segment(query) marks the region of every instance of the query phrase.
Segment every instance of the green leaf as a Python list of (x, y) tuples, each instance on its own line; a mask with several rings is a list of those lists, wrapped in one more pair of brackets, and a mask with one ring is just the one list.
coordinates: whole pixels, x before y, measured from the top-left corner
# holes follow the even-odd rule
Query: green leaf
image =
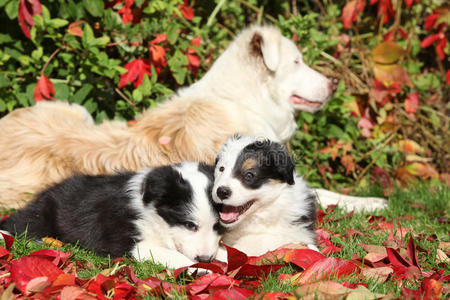
[(5, 103), (1, 98), (0, 101), (0, 112), (4, 112), (6, 110), (6, 106)]
[(10, 82), (5, 74), (0, 73), (0, 88), (6, 87), (10, 85)]
[(94, 40), (95, 40), (94, 34), (91, 26), (87, 23), (84, 24), (84, 29), (82, 39), (82, 43), (84, 47), (89, 48)]
[(37, 14), (33, 16), (34, 23), (34, 27), (36, 27), (36, 29), (41, 30), (44, 28), (44, 20), (42, 16)]
[(59, 28), (65, 26), (69, 23), (68, 21), (63, 19), (55, 18), (56, 19), (51, 19), (49, 23), (49, 26), (55, 28)]
[(12, 19), (10, 20), (17, 18), (18, 14), (18, 11), (19, 1), (10, 1), (5, 7), (5, 11), (9, 19)]
[(91, 46), (98, 46), (102, 47), (109, 43), (110, 39), (108, 36), (102, 36), (104, 37), (96, 38), (91, 44)]
[(85, 8), (92, 16), (96, 17), (100, 17), (104, 14), (103, 13), (104, 4), (102, 0), (83, 0), (83, 3)]
[(96, 111), (98, 106), (96, 102), (94, 102), (92, 98), (91, 98), (87, 100), (83, 105), (88, 111), (91, 115), (92, 114)]
[[(151, 82), (147, 74), (144, 74), (143, 80), (141, 85), (139, 85), (138, 89), (140, 90), (143, 96), (147, 96), (151, 94)], [(156, 73), (151, 73), (154, 74)]]
[(89, 84), (84, 84), (74, 95), (70, 97), (70, 101), (80, 104), (84, 101), (91, 91), (93, 89), (93, 85)]
[(55, 85), (54, 83), (55, 95), (55, 99), (66, 101), (68, 100), (70, 91), (68, 86), (64, 83), (56, 83)]
[(178, 25), (172, 23), (169, 27), (167, 33), (167, 35), (169, 43), (173, 44), (175, 43), (177, 39), (179, 34)]
[(0, 44), (4, 43), (8, 43), (13, 41), (13, 40), (10, 35), (6, 34), (4, 34), (0, 33)]
[(0, 8), (4, 6), (5, 6), (6, 3), (10, 1), (11, 0), (0, 0)]
[(49, 11), (46, 6), (42, 5), (41, 4), (42, 12), (42, 17), (44, 21), (44, 22), (46, 25), (49, 21), (50, 23), (51, 16)]
[(39, 61), (43, 54), (43, 49), (40, 45), (37, 49), (33, 50), (31, 55), (32, 57), (35, 61)]
[(138, 89), (135, 89), (132, 94), (132, 97), (134, 101), (138, 103), (142, 101), (143, 100), (143, 96), (142, 92)]

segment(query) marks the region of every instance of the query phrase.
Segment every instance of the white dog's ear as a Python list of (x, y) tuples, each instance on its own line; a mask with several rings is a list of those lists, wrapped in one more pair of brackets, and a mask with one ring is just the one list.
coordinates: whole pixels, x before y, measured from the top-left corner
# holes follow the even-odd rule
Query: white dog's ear
[(276, 32), (268, 31), (261, 32), (255, 32), (250, 42), (250, 48), (253, 55), (261, 56), (263, 60), (265, 65), (269, 70), (274, 71), (277, 69), (280, 59), (280, 34), (276, 34)]

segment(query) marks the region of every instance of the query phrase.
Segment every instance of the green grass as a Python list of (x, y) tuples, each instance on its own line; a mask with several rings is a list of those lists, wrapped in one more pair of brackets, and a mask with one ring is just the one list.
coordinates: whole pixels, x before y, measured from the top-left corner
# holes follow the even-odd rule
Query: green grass
[[(387, 223), (392, 223), (396, 229), (400, 225), (409, 229), (418, 236), (413, 237), (417, 246), (430, 252), (428, 253), (418, 252), (419, 263), (424, 271), (431, 271), (435, 268), (440, 269), (449, 267), (436, 264), (436, 250), (440, 242), (448, 242), (450, 229), (449, 221), (450, 209), (449, 187), (441, 183), (432, 185), (421, 183), (402, 190), (397, 189), (390, 195), (388, 208), (371, 215), (385, 216)], [(361, 258), (368, 254), (358, 244), (366, 244), (383, 245), (389, 235), (389, 230), (376, 232), (369, 227), (377, 224), (368, 222), (369, 213), (355, 213), (352, 217), (346, 218), (347, 213), (337, 209), (326, 216), (328, 218), (341, 220), (324, 222), (320, 227), (330, 231), (337, 236), (332, 236), (331, 241), (336, 245), (343, 248), (341, 252), (329, 255), (350, 260), (355, 253)], [(72, 260), (82, 262), (85, 267), (79, 270), (79, 276), (83, 278), (91, 278), (105, 269), (114, 268), (114, 263), (111, 259), (97, 256), (91, 252), (76, 245), (64, 245), (61, 250), (73, 252)], [(298, 271), (292, 266), (286, 266), (263, 280), (261, 286), (256, 292), (264, 291), (269, 292), (294, 292), (297, 287), (278, 282), (277, 276), (282, 273), (291, 274)], [(165, 267), (149, 261), (145, 262), (137, 262), (132, 259), (124, 259), (123, 264), (132, 265), (136, 275), (140, 278), (145, 278), (160, 273)], [(15, 258), (27, 255), (34, 251), (45, 248), (42, 244), (33, 241), (22, 235), (17, 238), (12, 249)], [(393, 278), (382, 284), (368, 280), (362, 281), (368, 284), (370, 292), (385, 294), (392, 291), (397, 298), (400, 294), (400, 288)], [(357, 236), (347, 239), (346, 234), (347, 229), (355, 229), (362, 232), (365, 236)], [(361, 196), (367, 194), (382, 196), (382, 190), (375, 188), (370, 191), (360, 191)], [(361, 280), (355, 276), (344, 278), (333, 278), (337, 281), (357, 282)], [(183, 284), (185, 279), (175, 280), (169, 277), (168, 281)], [(406, 247), (410, 235), (409, 233), (402, 237)], [(417, 288), (413, 283), (406, 283), (406, 287)], [(184, 295), (174, 295), (174, 298), (184, 298)], [(427, 239), (427, 237), (435, 235), (435, 239)], [(153, 299), (151, 295), (144, 299)], [(446, 274), (450, 273), (447, 269)]]

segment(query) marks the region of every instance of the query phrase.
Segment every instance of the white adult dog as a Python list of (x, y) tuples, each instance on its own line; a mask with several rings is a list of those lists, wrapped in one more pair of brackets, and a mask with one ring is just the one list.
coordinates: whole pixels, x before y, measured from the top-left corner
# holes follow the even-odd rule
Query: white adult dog
[[(277, 28), (266, 26), (253, 26), (244, 30), (230, 45), (201, 80), (191, 86), (179, 90), (177, 94), (164, 103), (137, 116), (137, 124), (130, 126), (116, 121), (95, 125), (91, 117), (84, 108), (78, 105), (59, 102), (44, 102), (29, 108), (18, 109), (0, 120), (0, 207), (19, 207), (24, 205), (32, 195), (46, 186), (76, 173), (87, 174), (113, 173), (119, 170), (136, 170), (147, 167), (171, 164), (183, 161), (202, 161), (208, 163), (214, 162), (217, 152), (229, 137), (236, 133), (265, 137), (275, 141), (286, 142), (291, 138), (297, 128), (294, 116), (295, 110), (314, 112), (320, 109), (328, 100), (332, 93), (331, 83), (327, 78), (310, 68), (303, 62), (301, 54), (294, 43), (283, 36)], [(352, 198), (322, 190), (317, 190), (321, 202), (328, 204), (341, 204), (350, 209), (371, 209), (385, 207), (385, 200), (376, 198)]]

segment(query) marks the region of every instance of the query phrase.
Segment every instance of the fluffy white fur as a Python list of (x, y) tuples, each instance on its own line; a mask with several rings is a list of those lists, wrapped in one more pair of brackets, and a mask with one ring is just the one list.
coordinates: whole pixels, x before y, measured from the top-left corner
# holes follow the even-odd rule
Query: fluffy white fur
[[(240, 180), (233, 175), (234, 167), (244, 147), (256, 141), (253, 137), (230, 138), (219, 154), (215, 171), (215, 180), (213, 188), (213, 200), (217, 203), (221, 203), (231, 206), (242, 206), (249, 202), (253, 202), (249, 209), (240, 215), (238, 220), (230, 224), (220, 222), (227, 230), (222, 240), (226, 244), (252, 256), (260, 255), (289, 243), (299, 243), (315, 245), (315, 232), (311, 228), (311, 222), (298, 222), (299, 216), (312, 215), (310, 219), (314, 220), (315, 213), (310, 190), (302, 178), (294, 174), (294, 185), (276, 180), (270, 180), (257, 189), (250, 189), (244, 186)], [(224, 200), (217, 197), (217, 189), (222, 186), (228, 186), (232, 191), (231, 196)], [(226, 253), (221, 247), (217, 259), (226, 261)]]
[(193, 206), (189, 214), (194, 222), (199, 228), (195, 231), (189, 230), (181, 226), (171, 226), (160, 216), (152, 205), (145, 207), (142, 199), (141, 190), (143, 179), (148, 173), (149, 169), (141, 171), (130, 181), (129, 185), (132, 207), (137, 211), (142, 212), (143, 219), (139, 219), (135, 221), (136, 226), (143, 239), (134, 248), (131, 252), (132, 255), (140, 260), (146, 260), (151, 259), (172, 268), (176, 268), (191, 265), (197, 262), (196, 257), (215, 257), (218, 249), (219, 241), (221, 237), (213, 228), (217, 221), (217, 215), (212, 206), (209, 198), (205, 191), (209, 190), (209, 182), (207, 177), (198, 170), (198, 164), (186, 162), (178, 166), (173, 167), (188, 181), (193, 190)]
[[(16, 110), (0, 120), (0, 204), (2, 208), (16, 208), (22, 206), (37, 192), (47, 186), (75, 174), (91, 174), (112, 173), (121, 170), (138, 170), (143, 168), (189, 161), (213, 162), (219, 149), (229, 137), (236, 133), (268, 138), (275, 141), (286, 142), (291, 138), (297, 127), (294, 115), (296, 110), (313, 112), (322, 108), (332, 94), (331, 81), (305, 64), (302, 59), (302, 55), (293, 42), (283, 36), (278, 29), (268, 26), (252, 26), (242, 31), (218, 59), (204, 77), (193, 85), (181, 89), (168, 101), (139, 115), (133, 127), (117, 121), (96, 125), (85, 109), (77, 105), (58, 102), (39, 103), (33, 107)], [(385, 199), (350, 197), (319, 190), (319, 198), (328, 204), (346, 203), (344, 207), (369, 209), (382, 208), (386, 205)], [(166, 144), (158, 143), (162, 136), (170, 141)]]

